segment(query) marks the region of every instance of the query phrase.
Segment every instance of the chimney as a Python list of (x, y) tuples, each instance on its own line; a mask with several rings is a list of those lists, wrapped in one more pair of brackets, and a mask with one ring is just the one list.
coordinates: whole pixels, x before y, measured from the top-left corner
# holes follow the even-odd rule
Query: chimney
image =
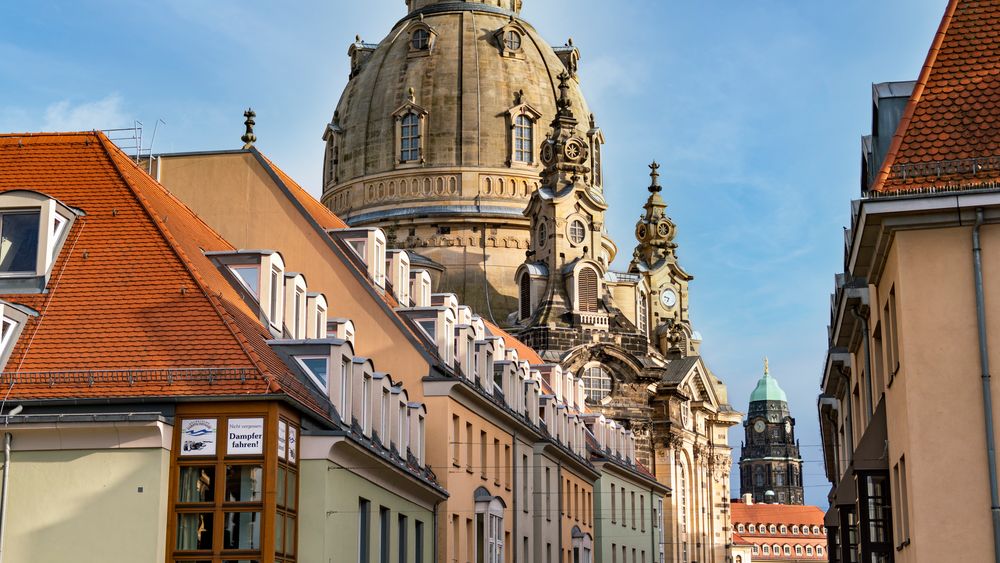
[(747, 493), (742, 496), (743, 503), (748, 506), (753, 505), (753, 496), (751, 493)]

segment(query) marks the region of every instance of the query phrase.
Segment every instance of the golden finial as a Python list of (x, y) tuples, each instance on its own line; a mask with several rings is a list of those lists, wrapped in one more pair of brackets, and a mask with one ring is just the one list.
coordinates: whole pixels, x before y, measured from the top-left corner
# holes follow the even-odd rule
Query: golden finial
[(769, 376), (769, 364), (767, 356), (765, 356), (764, 359), (764, 372), (765, 376)]

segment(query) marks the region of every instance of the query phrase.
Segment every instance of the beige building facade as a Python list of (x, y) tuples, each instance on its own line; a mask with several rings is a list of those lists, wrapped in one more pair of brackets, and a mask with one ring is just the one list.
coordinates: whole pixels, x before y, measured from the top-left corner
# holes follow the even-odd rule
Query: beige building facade
[[(827, 522), (830, 561), (854, 562), (993, 561), (1000, 557), (996, 497), (997, 493), (994, 433), (1000, 418), (992, 406), (1000, 389), (990, 375), (990, 365), (1000, 361), (1000, 283), (1000, 194), (997, 190), (996, 136), (985, 131), (1000, 118), (992, 100), (998, 84), (996, 49), (1000, 9), (995, 3), (951, 0), (916, 83), (877, 84), (873, 89), (873, 122), (879, 125), (864, 142), (861, 197), (851, 205), (851, 227), (845, 240), (844, 273), (837, 276), (829, 330), (830, 341), (819, 404), (826, 473), (832, 484)], [(906, 91), (903, 111), (893, 112), (893, 98)]]

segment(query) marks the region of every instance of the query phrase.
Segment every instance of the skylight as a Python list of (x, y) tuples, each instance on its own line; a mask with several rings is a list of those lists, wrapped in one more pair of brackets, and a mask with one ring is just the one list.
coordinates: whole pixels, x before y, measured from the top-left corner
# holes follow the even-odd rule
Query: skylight
[(328, 391), (329, 365), (329, 358), (325, 356), (295, 356), (296, 360), (317, 386), (325, 392)]

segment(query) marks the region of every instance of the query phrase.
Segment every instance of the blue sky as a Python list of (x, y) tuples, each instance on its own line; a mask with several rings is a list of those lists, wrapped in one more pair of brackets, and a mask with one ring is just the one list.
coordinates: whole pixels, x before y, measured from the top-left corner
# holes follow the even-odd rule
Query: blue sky
[[(625, 261), (631, 254), (632, 230), (645, 198), (649, 160), (659, 160), (670, 213), (679, 227), (680, 260), (696, 278), (691, 287), (692, 319), (704, 337), (703, 353), (713, 370), (728, 383), (730, 401), (743, 412), (767, 354), (774, 375), (787, 392), (804, 454), (807, 502), (825, 506), (828, 484), (823, 476), (815, 404), (824, 356), (832, 275), (842, 267), (843, 226), (849, 221), (849, 201), (858, 194), (860, 136), (870, 130), (871, 82), (915, 79), (945, 7), (945, 0), (757, 0), (676, 1), (672, 0), (525, 0), (523, 15), (552, 44), (563, 44), (569, 36), (581, 50), (580, 74), (586, 97), (605, 133), (606, 191), (611, 206), (607, 222)], [(251, 104), (257, 112), (257, 146), (317, 195), (323, 151), (321, 136), (348, 76), (347, 47), (356, 35), (376, 43), (405, 12), (404, 0), (309, 0), (291, 3), (244, 0), (141, 2), (94, 1), (5, 2), (0, 11), (0, 131), (73, 130), (130, 126), (135, 119), (144, 122), (147, 145), (153, 123), (162, 118), (154, 149), (159, 152), (239, 148), (244, 108)], [(730, 434), (738, 453), (742, 428)]]

